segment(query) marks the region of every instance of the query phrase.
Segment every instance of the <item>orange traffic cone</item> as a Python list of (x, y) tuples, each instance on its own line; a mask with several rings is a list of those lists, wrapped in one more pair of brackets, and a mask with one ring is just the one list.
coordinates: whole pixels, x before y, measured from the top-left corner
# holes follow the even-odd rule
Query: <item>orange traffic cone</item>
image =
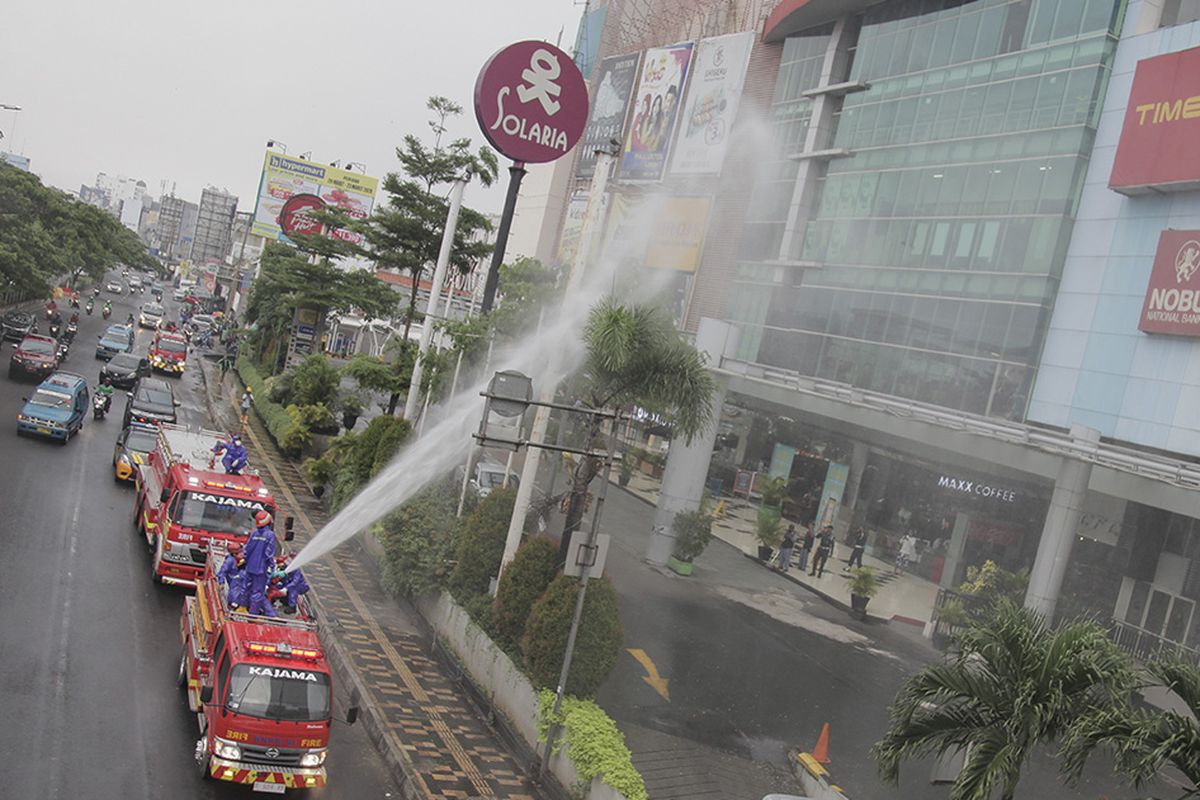
[(822, 764), (830, 764), (831, 760), (829, 756), (829, 724), (827, 721), (822, 728), (817, 743), (812, 752), (812, 757), (818, 762)]

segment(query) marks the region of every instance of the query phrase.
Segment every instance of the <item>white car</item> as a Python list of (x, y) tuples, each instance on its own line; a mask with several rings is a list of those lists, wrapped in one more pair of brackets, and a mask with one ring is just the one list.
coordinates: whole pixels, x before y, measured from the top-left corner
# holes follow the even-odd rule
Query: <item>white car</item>
[[(476, 465), (471, 483), (472, 487), (477, 491), (480, 498), (488, 497), (491, 491), (504, 485), (505, 465), (487, 461), (481, 461)], [(509, 473), (509, 487), (517, 488), (520, 478), (514, 473)]]
[(138, 321), (140, 327), (145, 328), (157, 329), (160, 325), (164, 316), (164, 310), (162, 306), (156, 303), (146, 303), (141, 308)]
[(187, 296), (188, 292), (187, 288), (181, 286), (174, 290), (172, 296), (175, 301), (181, 301)]
[(124, 288), (122, 284), (116, 281), (109, 281), (106, 285), (106, 290), (115, 294), (123, 294)]
[(131, 276), (128, 280), (129, 285), (131, 289), (136, 288), (141, 288), (142, 284), (142, 278), (136, 274)]

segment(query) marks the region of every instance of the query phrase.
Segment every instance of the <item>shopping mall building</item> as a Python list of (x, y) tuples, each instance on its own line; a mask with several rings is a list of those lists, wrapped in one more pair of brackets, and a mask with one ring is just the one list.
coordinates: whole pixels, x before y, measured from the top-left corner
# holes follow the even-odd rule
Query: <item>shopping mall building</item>
[[(621, 56), (644, 54), (620, 119), (599, 131), (623, 142), (610, 187), (604, 247), (615, 247), (630, 219), (652, 218), (649, 242), (621, 252), (647, 269), (673, 272), (668, 298), (723, 382), (721, 424), (700, 441), (672, 444), (649, 559), (666, 560), (672, 513), (696, 504), (705, 485), (744, 489), (755, 472), (789, 480), (785, 511), (799, 521), (832, 522), (840, 539), (860, 524), (869, 532), (869, 553), (889, 560), (905, 530), (921, 541), (917, 573), (935, 587), (955, 587), (969, 567), (990, 559), (1011, 570), (1031, 569), (1027, 603), (1052, 615), (1090, 614), (1111, 624), (1123, 642), (1140, 649), (1171, 642), (1200, 654), (1200, 272), (1200, 0), (790, 0), (726, 3), (613, 0), (593, 7), (592, 107), (618, 82)], [(647, 64), (670, 44), (696, 42), (686, 93), (663, 101), (679, 108), (672, 153), (654, 163), (655, 86)], [(576, 247), (591, 157), (586, 154), (554, 175), (566, 209), (555, 240)], [(723, 61), (740, 85), (705, 88), (719, 59), (705, 41), (741, 31), (754, 35)], [(704, 109), (734, 108), (724, 131)], [(684, 137), (707, 129), (708, 152)]]

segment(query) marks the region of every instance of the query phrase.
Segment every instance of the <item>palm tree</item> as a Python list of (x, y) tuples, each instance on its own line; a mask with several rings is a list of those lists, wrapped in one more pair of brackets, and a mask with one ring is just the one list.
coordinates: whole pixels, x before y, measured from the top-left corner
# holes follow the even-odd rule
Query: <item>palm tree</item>
[[(634, 404), (673, 419), (674, 434), (689, 441), (710, 425), (713, 416), (712, 401), (716, 385), (699, 352), (679, 334), (670, 312), (656, 305), (625, 305), (610, 298), (592, 309), (584, 332), (587, 352), (583, 368), (577, 380), (578, 395), (586, 407), (604, 409)], [(598, 458), (580, 458), (574, 472), (562, 542), (563, 554), (572, 533), (579, 528), (585, 511), (588, 486), (602, 465)], [(601, 418), (594, 417), (586, 440), (590, 446), (598, 446)]]
[(1064, 750), (1064, 770), (1072, 780), (1077, 779), (1088, 756), (1096, 748), (1102, 746), (1114, 752), (1116, 771), (1129, 777), (1139, 786), (1155, 778), (1165, 766), (1174, 767), (1191, 783), (1183, 797), (1200, 796), (1200, 687), (1200, 668), (1193, 664), (1177, 660), (1152, 661), (1144, 668), (1150, 679), (1145, 685), (1159, 685), (1174, 693), (1191, 711), (1190, 717), (1172, 710), (1136, 709), (1127, 703), (1097, 708), (1079, 718), (1071, 728)]
[(988, 616), (968, 627), (956, 640), (956, 651), (941, 663), (929, 665), (908, 679), (891, 706), (889, 731), (873, 749), (884, 779), (896, 784), (902, 760), (966, 750), (965, 762), (951, 790), (950, 800), (989, 800), (997, 791), (1004, 800), (1012, 799), (1024, 765), (1034, 747), (1059, 742), (1079, 710), (1127, 697), (1134, 682), (1128, 657), (1111, 642), (1099, 625), (1089, 622), (1070, 624), (1053, 631), (1040, 615), (1006, 600), (999, 602)]

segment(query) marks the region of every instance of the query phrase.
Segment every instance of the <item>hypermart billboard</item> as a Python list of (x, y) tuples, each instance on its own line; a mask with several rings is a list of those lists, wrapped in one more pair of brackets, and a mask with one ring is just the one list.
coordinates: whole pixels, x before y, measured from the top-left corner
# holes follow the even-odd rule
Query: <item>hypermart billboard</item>
[(1200, 268), (1200, 230), (1165, 230), (1161, 234), (1138, 328), (1143, 332), (1192, 336), (1200, 336), (1200, 280), (1196, 277)]
[(1181, 190), (1200, 189), (1200, 105), (1200, 46), (1143, 60), (1137, 66), (1109, 185), (1114, 190), (1127, 194), (1147, 193), (1155, 189)]
[[(372, 211), (378, 183), (377, 178), (305, 160), (292, 158), (269, 150), (265, 157), (252, 229), (252, 233), (274, 240), (286, 239), (278, 221), (284, 205), (294, 195), (314, 195), (327, 205), (339, 208), (355, 219), (365, 219)], [(344, 231), (334, 233), (341, 238), (357, 240), (359, 235)]]

